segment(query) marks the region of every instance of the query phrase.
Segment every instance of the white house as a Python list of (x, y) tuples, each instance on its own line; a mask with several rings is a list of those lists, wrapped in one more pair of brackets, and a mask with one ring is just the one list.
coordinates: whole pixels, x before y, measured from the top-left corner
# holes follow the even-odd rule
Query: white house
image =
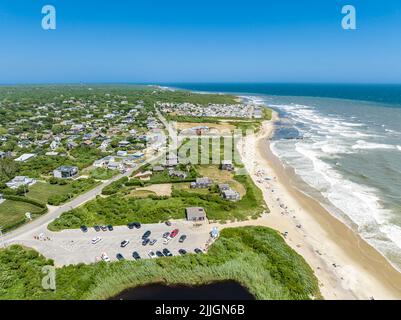
[(26, 153), (15, 159), (16, 162), (24, 162), (36, 156), (35, 154), (27, 153)]
[(36, 180), (25, 176), (16, 176), (15, 178), (5, 184), (12, 189), (16, 189), (20, 187), (21, 186), (30, 186), (36, 183)]

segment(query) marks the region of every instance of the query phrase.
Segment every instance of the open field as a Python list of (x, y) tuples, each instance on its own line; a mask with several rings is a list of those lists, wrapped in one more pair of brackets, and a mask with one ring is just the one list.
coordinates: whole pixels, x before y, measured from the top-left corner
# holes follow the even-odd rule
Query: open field
[(43, 203), (47, 203), (49, 198), (53, 196), (65, 195), (71, 193), (72, 193), (72, 188), (70, 184), (61, 185), (55, 184), (54, 185), (47, 183), (42, 182), (38, 182), (29, 188), (29, 192), (27, 193), (27, 197), (34, 199)]
[(26, 221), (25, 214), (27, 212), (34, 214), (42, 211), (43, 209), (39, 207), (29, 203), (19, 201), (7, 200), (0, 204), (0, 225), (4, 230), (18, 225)]
[(135, 188), (137, 189), (133, 192), (143, 191), (147, 191), (152, 193), (158, 196), (171, 196), (172, 192), (172, 184), (167, 183), (165, 184), (156, 184), (144, 187), (139, 188)]
[[(242, 284), (258, 299), (303, 299), (320, 298), (318, 282), (311, 269), (300, 255), (286, 245), (281, 236), (274, 230), (262, 227), (224, 228), (219, 238), (210, 248), (207, 254), (178, 256), (174, 257), (110, 263), (101, 262), (97, 264), (69, 266), (58, 268), (56, 274), (57, 291), (47, 291), (42, 288), (41, 283), (43, 275), (41, 271), (42, 267), (54, 263), (34, 251), (20, 246), (13, 246), (0, 252), (0, 289), (0, 299), (105, 299), (111, 297), (128, 288), (161, 281), (167, 284), (182, 284), (197, 285), (222, 280), (235, 280)], [(15, 265), (19, 265), (25, 272), (21, 274)]]

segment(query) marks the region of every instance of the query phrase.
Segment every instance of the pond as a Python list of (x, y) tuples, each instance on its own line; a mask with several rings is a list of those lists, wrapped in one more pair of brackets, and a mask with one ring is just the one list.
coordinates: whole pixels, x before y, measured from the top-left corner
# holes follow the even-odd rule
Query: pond
[(178, 285), (171, 286), (160, 283), (156, 284), (151, 284), (128, 289), (113, 297), (109, 300), (255, 300), (255, 297), (245, 288), (237, 282), (233, 281), (222, 281), (209, 284), (196, 286)]

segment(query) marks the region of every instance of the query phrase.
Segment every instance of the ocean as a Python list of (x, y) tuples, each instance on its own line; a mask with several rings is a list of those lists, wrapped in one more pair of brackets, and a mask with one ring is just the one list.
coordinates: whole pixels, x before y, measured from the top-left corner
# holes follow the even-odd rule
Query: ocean
[(293, 168), (299, 179), (298, 186), (300, 190), (316, 199), (328, 210), (358, 233), (386, 257), (397, 269), (401, 270), (401, 85), (271, 84), (168, 84), (172, 87), (197, 91), (224, 92), (247, 96), (257, 103), (265, 104), (279, 112), (281, 118), (271, 144), (272, 150), (282, 161), (285, 165)]

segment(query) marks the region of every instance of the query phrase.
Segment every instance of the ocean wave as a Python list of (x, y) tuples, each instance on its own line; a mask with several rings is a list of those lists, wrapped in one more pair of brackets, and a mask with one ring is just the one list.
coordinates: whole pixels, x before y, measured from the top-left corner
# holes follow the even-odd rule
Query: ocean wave
[(363, 149), (367, 150), (380, 149), (397, 149), (397, 146), (387, 144), (373, 143), (368, 142), (363, 140), (358, 140), (356, 144), (352, 146), (352, 149)]

